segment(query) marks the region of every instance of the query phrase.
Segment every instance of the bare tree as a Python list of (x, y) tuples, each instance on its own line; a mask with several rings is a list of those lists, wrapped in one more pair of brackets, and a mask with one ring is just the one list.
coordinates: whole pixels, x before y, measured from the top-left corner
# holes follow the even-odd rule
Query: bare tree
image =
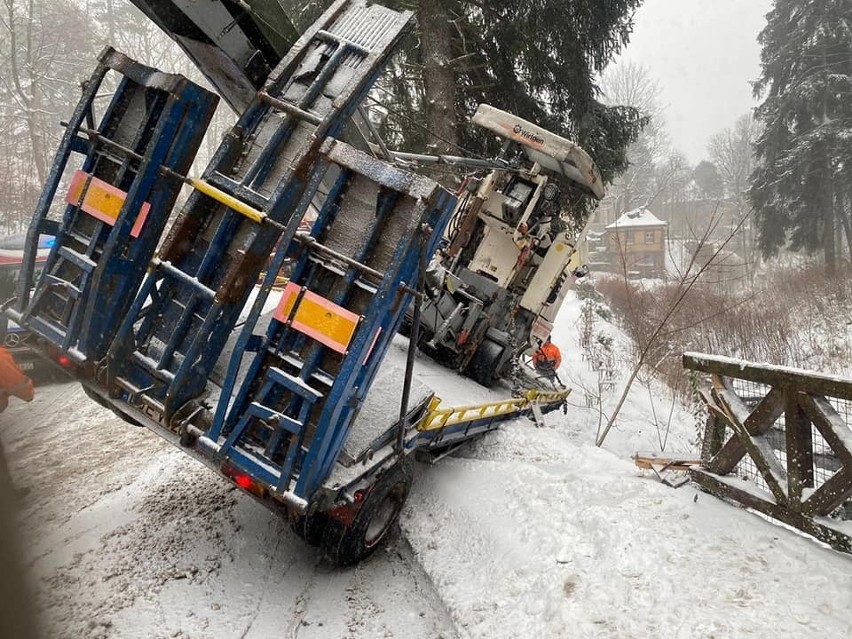
[(94, 56), (90, 33), (90, 26), (78, 6), (66, 0), (1, 0), (0, 5), (0, 135), (0, 165), (5, 173), (4, 189), (0, 199), (0, 211), (3, 215), (2, 224), (9, 230), (18, 230), (30, 211), (46, 175), (54, 147), (61, 133), (57, 122), (72, 109), (79, 95), (79, 82), (83, 77), (83, 65)]
[(609, 188), (610, 196), (614, 198), (616, 212), (644, 206), (649, 206), (660, 193), (661, 184), (657, 174), (657, 167), (664, 162), (672, 150), (665, 128), (660, 98), (661, 88), (645, 66), (631, 62), (626, 62), (608, 69), (601, 79), (601, 89), (606, 103), (612, 105), (620, 104), (635, 107), (648, 117), (648, 122), (635, 142), (628, 147), (627, 153), (630, 166)]
[[(206, 81), (178, 46), (128, 2), (113, 0), (0, 0), (0, 173), (4, 178), (4, 188), (0, 190), (0, 233), (18, 232), (26, 227), (50, 166), (62, 130), (58, 123), (71, 113), (80, 96), (80, 86), (94, 69), (98, 50), (108, 44), (144, 63), (172, 73), (180, 73), (205, 86)], [(206, 163), (235, 117), (221, 107), (209, 130), (208, 141), (199, 153), (199, 164)], [(110, 87), (115, 78), (108, 78), (105, 87)]]
[[(750, 176), (755, 168), (754, 145), (760, 133), (760, 126), (748, 112), (739, 118), (733, 127), (722, 130), (711, 137), (708, 146), (708, 151), (722, 181), (725, 197), (735, 208), (737, 221), (747, 218), (751, 208), (747, 194)], [(750, 221), (742, 226), (741, 232), (735, 243), (735, 247), (749, 265), (749, 274), (753, 278), (754, 268), (760, 258), (760, 251), (757, 245), (753, 226)]]
[[(698, 249), (691, 256), (684, 269), (679, 273), (676, 285), (668, 290), (666, 297), (659, 301), (659, 313), (656, 319), (641, 318), (646, 328), (634, 335), (637, 345), (636, 359), (615, 408), (609, 416), (606, 425), (596, 436), (596, 446), (602, 446), (608, 434), (614, 425), (635, 381), (643, 370), (655, 371), (664, 359), (672, 354), (665, 343), (665, 335), (673, 319), (690, 293), (719, 262), (728, 244), (736, 235), (745, 219), (718, 245), (706, 261), (699, 258), (702, 247), (708, 246), (721, 220), (719, 214), (714, 214), (713, 220), (698, 243)], [(623, 276), (627, 282), (627, 258), (625, 253), (622, 259), (624, 267)], [(632, 314), (634, 309), (628, 297), (628, 312)]]
[(643, 113), (661, 121), (662, 109), (660, 103), (661, 90), (658, 81), (652, 77), (648, 68), (643, 65), (630, 61), (626, 61), (617, 65), (611, 66), (603, 75), (601, 79), (601, 90), (607, 104), (621, 104), (637, 108)]

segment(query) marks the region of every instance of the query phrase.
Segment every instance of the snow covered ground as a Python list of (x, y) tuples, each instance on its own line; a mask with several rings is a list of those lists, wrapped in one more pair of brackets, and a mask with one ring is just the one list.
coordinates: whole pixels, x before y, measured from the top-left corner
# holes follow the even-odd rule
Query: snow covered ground
[[(32, 568), (46, 625), (52, 637), (300, 637), (716, 637), (852, 637), (852, 559), (688, 487), (672, 490), (638, 471), (628, 458), (632, 452), (659, 449), (671, 406), (659, 389), (637, 385), (603, 449), (593, 446), (599, 415), (576, 390), (568, 414), (549, 414), (547, 429), (521, 421), (468, 446), (433, 467), (421, 467), (401, 523), (401, 530), (380, 553), (353, 570), (333, 570), (272, 515), (208, 471), (146, 431), (130, 427), (87, 400), (75, 385), (41, 388), (33, 405), (15, 404), (0, 417), (0, 428), (18, 483), (33, 488), (24, 515)], [(567, 355), (562, 375), (573, 387), (593, 389), (597, 382), (577, 348), (579, 303), (571, 298), (553, 337)], [(688, 452), (695, 433), (693, 416), (676, 408), (667, 442), (668, 452)], [(604, 395), (604, 410), (611, 409), (619, 388)], [(463, 404), (471, 398), (444, 397)]]
[(88, 400), (76, 384), (63, 384), (39, 389), (32, 405), (16, 403), (0, 416), (0, 427), (17, 484), (31, 488), (23, 515), (37, 594), (48, 638), (238, 638), (242, 639), (291, 638), (456, 637), (449, 615), (404, 538), (397, 534), (383, 550), (353, 570), (336, 570), (322, 560), (319, 552), (306, 546), (276, 517), (213, 473), (143, 428), (133, 428)]
[[(577, 392), (568, 415), (549, 414), (549, 428), (537, 429), (530, 423), (518, 423), (474, 444), (460, 456), (422, 474), (403, 518), (403, 529), (451, 613), (461, 637), (715, 637), (852, 637), (852, 559), (691, 488), (671, 489), (638, 471), (628, 458), (635, 451), (658, 450), (665, 423), (655, 427), (654, 416), (667, 423), (670, 405), (659, 389), (636, 385), (603, 449), (593, 446), (598, 426), (598, 408), (587, 408)], [(553, 335), (567, 359), (561, 374), (574, 387), (596, 388), (597, 377), (582, 360), (578, 345), (580, 304), (572, 297), (562, 311)], [(676, 408), (667, 444), (669, 454), (688, 453), (695, 433), (693, 416)], [(628, 370), (619, 370), (615, 387), (603, 396), (604, 411), (611, 411)], [(613, 328), (604, 326), (618, 346), (625, 343)]]

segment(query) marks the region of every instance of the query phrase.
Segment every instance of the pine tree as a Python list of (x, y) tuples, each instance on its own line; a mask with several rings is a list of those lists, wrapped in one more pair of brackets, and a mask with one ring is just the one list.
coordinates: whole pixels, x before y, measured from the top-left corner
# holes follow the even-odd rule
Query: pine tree
[(762, 74), (755, 86), (755, 96), (764, 99), (756, 111), (756, 117), (765, 127), (755, 146), (758, 166), (751, 176), (750, 198), (757, 216), (760, 249), (768, 257), (783, 248), (810, 253), (821, 251), (828, 267), (832, 268), (837, 255), (837, 238), (841, 229), (845, 232), (848, 246), (852, 246), (852, 226), (849, 221), (849, 206), (852, 181), (852, 0), (776, 0), (758, 40), (762, 46)]
[[(642, 0), (391, 0), (384, 0), (383, 4), (416, 12), (418, 27), (398, 57), (376, 98), (388, 108), (387, 134), (391, 143), (403, 150), (463, 154), (460, 149), (483, 155), (494, 152), (492, 136), (466, 123), (479, 103), (487, 103), (515, 114), (579, 143), (593, 156), (607, 182), (627, 167), (626, 148), (646, 122), (637, 108), (605, 105), (600, 101), (596, 78), (626, 43), (631, 32), (633, 13)], [(283, 0), (283, 5), (299, 28), (303, 28), (330, 0)]]

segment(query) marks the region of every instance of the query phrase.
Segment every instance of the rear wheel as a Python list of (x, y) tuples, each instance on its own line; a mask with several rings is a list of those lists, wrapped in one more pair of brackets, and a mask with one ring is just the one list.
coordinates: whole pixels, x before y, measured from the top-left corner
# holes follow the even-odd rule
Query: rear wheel
[(349, 525), (333, 517), (328, 518), (323, 541), (324, 550), (331, 560), (342, 566), (353, 565), (369, 555), (377, 549), (397, 520), (409, 493), (411, 484), (411, 474), (407, 465), (400, 463), (390, 469), (383, 474), (365, 497), (353, 519)]
[(467, 366), (466, 371), (467, 375), (482, 385), (487, 387), (491, 387), (496, 383), (499, 378), (499, 372), (498, 368), (504, 353), (505, 347), (502, 345), (489, 339), (485, 339), (478, 347)]
[(329, 522), (329, 518), (324, 512), (318, 512), (307, 515), (302, 515), (290, 520), (290, 527), (296, 534), (310, 546), (320, 547), (323, 543), (325, 532)]

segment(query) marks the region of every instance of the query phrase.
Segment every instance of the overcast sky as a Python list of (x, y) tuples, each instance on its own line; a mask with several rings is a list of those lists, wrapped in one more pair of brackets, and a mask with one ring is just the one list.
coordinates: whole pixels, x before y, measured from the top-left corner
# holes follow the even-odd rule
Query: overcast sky
[(662, 90), (661, 101), (665, 109), (666, 126), (674, 146), (685, 153), (693, 164), (705, 158), (707, 139), (717, 131), (733, 125), (737, 118), (756, 105), (750, 83), (758, 78), (760, 49), (755, 39), (765, 24), (765, 15), (771, 7), (771, 0), (646, 0), (635, 16), (635, 30), (622, 57), (644, 65), (658, 81)]

